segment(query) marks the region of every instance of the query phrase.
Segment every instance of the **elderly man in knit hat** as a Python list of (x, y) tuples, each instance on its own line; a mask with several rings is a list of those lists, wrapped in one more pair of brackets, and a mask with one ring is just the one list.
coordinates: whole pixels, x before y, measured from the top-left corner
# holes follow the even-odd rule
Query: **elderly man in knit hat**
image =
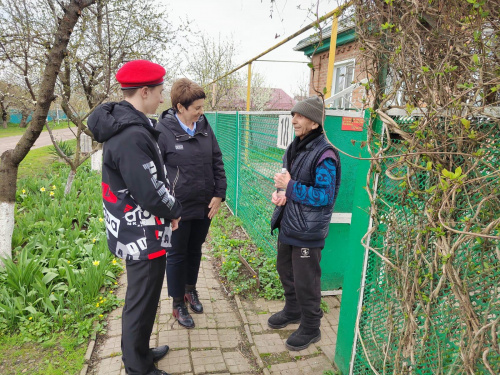
[(160, 132), (156, 131), (147, 115), (154, 114), (162, 101), (163, 79), (166, 72), (162, 66), (146, 60), (135, 60), (124, 64), (115, 76), (122, 88), (124, 100), (118, 103), (105, 103), (99, 106), (88, 119), (88, 126), (97, 141), (103, 143), (102, 193), (108, 245), (110, 251), (116, 256), (125, 260), (127, 271), (127, 288), (122, 317), (122, 358), (128, 375), (169, 375), (164, 371), (157, 369), (154, 363), (166, 355), (169, 349), (167, 345), (150, 349), (149, 344), (166, 269), (166, 253), (170, 245), (171, 232), (177, 228), (182, 206), (171, 194), (165, 168), (157, 142)]
[(324, 117), (324, 104), (320, 97), (311, 97), (296, 104), (291, 111), (295, 137), (293, 141), (288, 147), (283, 158), (283, 167), (288, 171), (274, 175), (275, 186), (279, 189), (272, 194), (272, 201), (276, 206), (271, 221), (271, 231), (279, 229), (277, 252), (277, 269), (285, 292), (285, 305), (282, 311), (272, 315), (268, 320), (269, 327), (275, 329), (283, 328), (290, 324), (300, 322), (300, 327), (286, 340), (286, 346), (289, 350), (300, 351), (321, 339), (320, 322), (323, 314), (320, 308), (321, 296), (321, 270), (320, 266), (321, 254), (329, 228), (330, 220), (340, 183), (340, 160), (338, 152), (327, 139), (323, 131)]

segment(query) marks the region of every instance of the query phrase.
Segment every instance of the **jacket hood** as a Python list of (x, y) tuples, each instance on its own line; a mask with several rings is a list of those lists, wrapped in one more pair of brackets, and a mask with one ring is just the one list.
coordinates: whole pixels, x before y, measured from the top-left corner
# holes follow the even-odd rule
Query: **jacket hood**
[(131, 104), (126, 101), (123, 101), (118, 103), (114, 102), (105, 103), (101, 105), (89, 116), (88, 123), (88, 127), (93, 134), (96, 141), (102, 143), (108, 140), (129, 126), (138, 125), (143, 125), (147, 128), (151, 128), (148, 118), (143, 114), (135, 109)]
[[(181, 127), (175, 115), (175, 112), (173, 108), (164, 111), (160, 116), (158, 122), (155, 126), (156, 129), (161, 131), (161, 128), (164, 127), (169, 129), (175, 134), (180, 134), (184, 135), (185, 131)], [(197, 125), (196, 132), (204, 132), (206, 128), (208, 121), (205, 116), (206, 115), (201, 115), (196, 123)]]

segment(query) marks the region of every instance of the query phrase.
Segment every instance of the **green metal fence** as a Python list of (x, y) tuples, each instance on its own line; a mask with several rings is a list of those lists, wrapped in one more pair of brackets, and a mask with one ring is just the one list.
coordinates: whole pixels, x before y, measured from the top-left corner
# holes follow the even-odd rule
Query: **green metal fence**
[[(274, 207), (271, 202), (270, 198), (274, 188), (273, 175), (281, 170), (282, 160), (285, 149), (277, 147), (280, 115), (290, 115), (290, 112), (219, 112), (205, 114), (214, 129), (222, 151), (228, 183), (227, 204), (236, 216), (242, 219), (244, 228), (258, 246), (263, 249), (268, 256), (275, 256), (277, 236), (270, 233), (270, 220)], [(349, 234), (353, 226), (352, 223), (333, 223), (322, 254), (322, 290), (334, 290), (341, 289), (350, 251)], [(324, 127), (328, 136), (333, 143), (351, 154), (359, 154), (362, 139), (367, 137), (361, 131), (342, 131), (342, 115), (336, 111), (327, 111)], [(351, 215), (356, 206), (352, 194), (355, 188), (359, 161), (341, 155), (342, 169), (342, 182), (334, 212), (341, 214)], [(350, 114), (359, 118), (361, 114)], [(289, 136), (294, 133), (290, 129)], [(365, 224), (363, 230), (367, 230)]]
[(245, 228), (256, 244), (264, 250), (269, 255), (273, 254), (275, 241), (270, 233), (270, 218), (274, 207), (270, 202), (270, 196), (274, 190), (272, 177), (281, 167), (281, 159), (283, 151), (276, 147), (278, 120), (277, 113), (264, 115), (252, 114), (240, 114), (236, 112), (205, 113), (214, 129), (223, 154), (223, 158), (228, 184), (227, 196), (226, 201), (233, 213), (242, 219)]
[[(417, 264), (421, 257), (410, 258), (403, 252), (402, 233), (408, 234), (406, 241), (412, 241), (423, 232), (416, 229), (425, 228), (425, 216), (423, 212), (426, 196), (408, 194), (399, 181), (390, 180), (385, 173), (398, 158), (384, 160), (379, 176), (376, 201), (378, 230), (371, 235), (370, 245), (395, 262), (403, 260), (408, 263), (409, 274), (414, 272), (415, 276), (412, 282), (419, 283), (422, 294), (415, 298), (415, 305), (406, 308), (412, 309), (414, 318), (411, 322), (402, 309), (408, 295), (402, 295), (406, 286), (398, 284), (394, 270), (372, 251), (366, 253), (366, 264), (359, 308), (359, 324), (350, 371), (354, 374), (466, 374), (462, 369), (464, 358), (459, 347), (481, 345), (481, 354), (475, 358), (473, 365), (477, 370), (476, 374), (500, 374), (500, 262), (499, 241), (476, 238), (459, 245), (452, 259), (445, 259), (430, 267), (434, 272), (419, 274)], [(452, 262), (454, 268), (458, 270), (458, 277), (470, 300), (479, 325), (485, 327), (476, 343), (467, 341), (468, 319), (464, 319), (463, 304), (452, 290), (452, 283), (448, 282), (439, 290), (438, 283), (442, 275), (443, 264), (448, 261)], [(477, 126), (476, 132), (488, 136), (482, 145), (484, 158), (487, 162), (481, 174), (499, 182), (498, 171), (500, 164), (500, 130), (497, 125), (485, 122)], [(433, 262), (436, 256), (438, 236), (446, 235), (437, 231), (430, 238), (427, 247), (422, 250), (427, 262)], [(495, 191), (481, 191), (481, 185), (474, 186), (473, 182), (467, 187), (478, 192), (469, 198), (475, 202), (491, 193), (494, 200)], [(429, 180), (425, 171), (413, 178), (420, 191), (424, 191), (429, 188)], [(456, 208), (457, 222), (473, 214), (465, 209), (471, 204), (459, 201)], [(384, 155), (402, 154), (406, 151), (398, 140), (393, 140), (393, 146)], [(396, 118), (401, 127), (412, 123), (415, 118)], [(429, 298), (435, 298), (435, 303), (426, 304), (430, 295), (437, 290), (439, 294)], [(458, 166), (464, 161), (458, 155), (454, 160)], [(414, 327), (412, 335), (406, 336), (410, 324)], [(394, 231), (395, 227), (401, 228), (401, 234)], [(391, 174), (397, 174), (397, 169), (392, 169)]]
[[(361, 161), (341, 155), (343, 177), (335, 212), (354, 214), (351, 224), (331, 224), (322, 259), (323, 277), (322, 282), (329, 290), (344, 286), (335, 361), (344, 374), (459, 374), (456, 369), (461, 360), (459, 346), (463, 344), (466, 327), (460, 317), (460, 305), (448, 284), (440, 290), (438, 301), (427, 310), (415, 308), (415, 332), (409, 337), (403, 337), (403, 327), (408, 325), (408, 318), (401, 307), (403, 297), (393, 270), (373, 252), (366, 252), (363, 265), (363, 249), (360, 243), (361, 237), (367, 232), (369, 204), (365, 190), (366, 183), (367, 161)], [(245, 229), (255, 242), (270, 256), (274, 256), (276, 238), (270, 234), (270, 218), (274, 208), (269, 199), (274, 190), (272, 177), (280, 168), (284, 150), (276, 147), (279, 116), (288, 112), (261, 113), (242, 112), (220, 112), (205, 114), (215, 131), (222, 150), (228, 181), (227, 203), (233, 212), (242, 219)], [(452, 261), (467, 284), (474, 310), (489, 337), (484, 353), (494, 373), (500, 373), (500, 349), (491, 343), (500, 338), (500, 244), (496, 241), (474, 241), (462, 244)], [(403, 230), (410, 234), (404, 239), (411, 242), (416, 234), (412, 228), (422, 225), (425, 196), (409, 196), (398, 182), (387, 177), (385, 173), (398, 159), (385, 159), (378, 171), (376, 210), (377, 231), (370, 236), (370, 245), (389, 258), (402, 261), (398, 246), (402, 234), (394, 232), (392, 222), (407, 223)], [(326, 114), (325, 129), (330, 140), (342, 150), (354, 156), (368, 156), (362, 141), (366, 139), (366, 123), (364, 132), (346, 132), (342, 130), (343, 116)], [(500, 149), (500, 129), (485, 122), (479, 125), (478, 132), (485, 133), (486, 127), (488, 136), (482, 147), (483, 157), (492, 168), (484, 168), (481, 173), (499, 181)], [(421, 299), (425, 299), (440, 276), (439, 271), (434, 274), (417, 275), (414, 282), (423, 283)], [(406, 152), (397, 138), (392, 140), (392, 147), (384, 155), (393, 155)], [(424, 191), (428, 186), (428, 179), (424, 171), (414, 176), (414, 180)], [(413, 122), (413, 118), (397, 118), (398, 123), (403, 127)], [(478, 375), (491, 373), (483, 364), (477, 363)], [(359, 330), (354, 338), (356, 314), (359, 313)], [(432, 242), (425, 251), (432, 252), (436, 250)], [(426, 287), (425, 278), (435, 280)], [(405, 340), (410, 340), (412, 345), (405, 345)], [(345, 274), (346, 282), (342, 284)]]

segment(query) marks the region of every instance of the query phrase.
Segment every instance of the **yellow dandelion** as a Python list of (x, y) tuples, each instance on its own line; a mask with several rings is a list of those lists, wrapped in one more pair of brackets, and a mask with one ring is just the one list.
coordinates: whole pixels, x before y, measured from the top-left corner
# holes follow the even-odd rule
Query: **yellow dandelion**
[(29, 320), (31, 321), (33, 319), (30, 315)]
[(103, 218), (99, 218), (99, 222), (103, 222), (104, 221)]
[(92, 241), (94, 244), (96, 241), (96, 239), (94, 237)]
[(253, 275), (253, 278), (256, 278), (256, 275)]
[(94, 261), (93, 264), (94, 266), (98, 266), (100, 263), (100, 261)]
[(45, 192), (47, 190), (43, 187), (41, 188), (40, 189), (41, 192)]
[(116, 282), (113, 284), (117, 285), (119, 283)]
[(54, 192), (51, 191), (50, 194), (50, 196), (54, 196)]
[(52, 190), (56, 190), (56, 186), (54, 184), (52, 187)]
[(96, 307), (99, 307), (101, 305), (98, 303), (96, 303)]
[(101, 318), (103, 318), (103, 315), (101, 314), (98, 316)]
[(115, 292), (111, 291), (110, 290), (110, 294), (113, 294)]
[[(116, 259), (113, 259), (112, 262), (112, 264), (116, 264), (117, 263)], [(116, 283), (115, 282), (115, 284), (116, 284)]]
[(26, 192), (25, 188), (24, 190), (23, 188), (22, 193), (25, 194)]
[(67, 263), (70, 264), (71, 263), (68, 259)]

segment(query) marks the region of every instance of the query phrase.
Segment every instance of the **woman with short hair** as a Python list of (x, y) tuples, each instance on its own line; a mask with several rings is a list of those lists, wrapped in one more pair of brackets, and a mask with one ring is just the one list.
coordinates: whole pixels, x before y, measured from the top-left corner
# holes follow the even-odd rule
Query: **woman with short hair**
[(204, 102), (206, 95), (200, 86), (185, 77), (174, 82), (171, 91), (172, 108), (162, 113), (156, 127), (161, 133), (158, 142), (172, 186), (173, 196), (182, 203), (182, 217), (177, 231), (172, 234), (172, 247), (168, 249), (166, 271), (169, 295), (173, 298), (173, 315), (181, 325), (187, 328), (193, 328), (196, 324), (186, 308), (186, 301), (194, 313), (202, 313), (203, 309), (196, 287), (201, 259), (201, 249), (207, 235), (212, 218), (216, 215), (225, 196), (227, 185), (221, 151), (213, 131), (204, 115)]

